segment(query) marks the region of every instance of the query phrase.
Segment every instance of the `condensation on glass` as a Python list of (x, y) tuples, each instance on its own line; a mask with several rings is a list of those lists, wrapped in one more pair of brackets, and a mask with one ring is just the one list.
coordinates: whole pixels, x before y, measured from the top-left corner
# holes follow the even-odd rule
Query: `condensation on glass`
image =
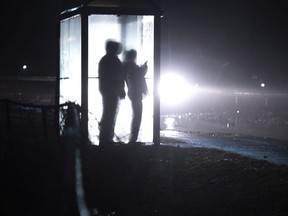
[(81, 17), (82, 16), (78, 15), (73, 17), (62, 20), (60, 24), (60, 96), (59, 100), (60, 104), (70, 101), (75, 103), (81, 105)]
[[(100, 60), (105, 54), (105, 44), (107, 39), (113, 39), (119, 42), (123, 45), (124, 50), (134, 49), (138, 51), (137, 63), (142, 64), (148, 60), (148, 71), (145, 77), (147, 83), (149, 94), (143, 99), (143, 113), (142, 122), (138, 138), (138, 141), (145, 142), (153, 142), (153, 108), (154, 58), (154, 16), (147, 16), (125, 15), (118, 16), (114, 15), (89, 15), (88, 20), (88, 108), (89, 114), (88, 127), (89, 137), (93, 144), (98, 144), (98, 139), (99, 129), (98, 127), (102, 112), (102, 100), (98, 88), (98, 64)], [(76, 16), (61, 21), (60, 44), (60, 103), (71, 101), (81, 105), (81, 16)], [(119, 113), (117, 118), (115, 131), (116, 137), (115, 141), (128, 141), (130, 132), (130, 124), (132, 117), (131, 105), (127, 96), (121, 103), (119, 109)], [(118, 57), (123, 60), (122, 54)]]

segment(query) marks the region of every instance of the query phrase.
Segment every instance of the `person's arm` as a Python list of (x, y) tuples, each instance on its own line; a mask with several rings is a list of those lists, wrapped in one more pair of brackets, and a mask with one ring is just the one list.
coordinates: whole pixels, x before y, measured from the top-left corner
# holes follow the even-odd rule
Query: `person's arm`
[(143, 78), (145, 76), (148, 70), (147, 61), (142, 65), (140, 66), (141, 70), (141, 73), (143, 74)]
[(121, 84), (120, 89), (120, 99), (125, 99), (126, 95), (125, 88), (126, 75), (126, 71), (124, 70), (124, 66), (120, 61), (120, 69), (121, 77), (121, 81), (120, 86)]

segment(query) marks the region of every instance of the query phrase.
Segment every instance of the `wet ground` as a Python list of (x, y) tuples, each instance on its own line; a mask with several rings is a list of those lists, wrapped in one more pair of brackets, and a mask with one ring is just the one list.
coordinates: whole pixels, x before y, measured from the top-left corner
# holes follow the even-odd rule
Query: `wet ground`
[(0, 215), (6, 216), (23, 215), (31, 216), (48, 215), (66, 215), (79, 216), (79, 192), (87, 207), (87, 215), (102, 216), (171, 216), (242, 215), (281, 216), (288, 215), (288, 165), (279, 165), (286, 163), (287, 148), (285, 148), (285, 142), (261, 138), (223, 134), (206, 134), (170, 131), (161, 131), (161, 146), (137, 146), (121, 145), (106, 149), (102, 149), (96, 146), (88, 146), (82, 150), (80, 155), (82, 171), (80, 177), (84, 191), (78, 191), (75, 187), (78, 179), (77, 168), (78, 159), (74, 157), (75, 150), (73, 146), (60, 144), (52, 148), (48, 143), (34, 142), (28, 149), (25, 142), (17, 142), (9, 153), (1, 156), (1, 162), (0, 166), (3, 174), (0, 178), (1, 187), (0, 196)]
[(183, 132), (178, 131), (174, 130), (165, 130), (161, 132), (161, 136), (169, 138), (173, 138), (177, 139), (182, 142), (174, 142), (167, 145), (177, 146), (185, 148), (194, 147), (200, 147), (217, 149), (234, 153), (253, 158), (267, 161), (272, 163), (288, 165), (288, 141), (265, 138), (231, 134), (211, 133)]

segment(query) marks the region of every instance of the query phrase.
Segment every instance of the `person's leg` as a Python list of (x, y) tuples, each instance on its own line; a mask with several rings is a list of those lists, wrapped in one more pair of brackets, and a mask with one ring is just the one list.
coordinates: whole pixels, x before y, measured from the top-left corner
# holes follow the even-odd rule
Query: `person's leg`
[(100, 124), (100, 128), (99, 141), (102, 142), (113, 142), (114, 135), (114, 131), (116, 119), (118, 111), (118, 107), (119, 101), (118, 97), (111, 97), (107, 98), (103, 97), (103, 109), (102, 116)]
[(134, 100), (130, 102), (132, 103), (132, 109), (133, 115), (132, 119), (131, 128), (130, 142), (136, 142), (138, 137), (140, 127), (142, 118), (142, 111), (143, 109), (142, 100)]

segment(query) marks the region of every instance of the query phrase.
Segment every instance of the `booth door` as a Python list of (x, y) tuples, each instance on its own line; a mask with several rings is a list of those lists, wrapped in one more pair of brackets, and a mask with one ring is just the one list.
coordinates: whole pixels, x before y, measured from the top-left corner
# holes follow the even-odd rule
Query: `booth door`
[[(100, 60), (105, 54), (105, 44), (108, 39), (116, 40), (123, 45), (123, 50), (135, 49), (138, 53), (137, 63), (142, 64), (146, 61), (148, 61), (148, 71), (146, 77), (149, 94), (143, 101), (143, 111), (142, 122), (138, 138), (138, 141), (145, 142), (152, 142), (153, 138), (153, 94), (154, 54), (154, 16), (127, 16), (105, 15), (90, 15), (88, 27), (89, 31), (88, 36), (89, 63), (88, 94), (88, 103), (89, 115), (88, 128), (90, 139), (94, 144), (98, 144), (99, 127), (98, 127), (102, 112), (102, 100), (98, 88), (98, 64)], [(128, 142), (130, 131), (130, 124), (132, 117), (131, 105), (127, 96), (120, 104), (118, 116), (116, 121), (115, 134), (115, 141)], [(123, 59), (122, 53), (119, 57), (122, 62)]]

